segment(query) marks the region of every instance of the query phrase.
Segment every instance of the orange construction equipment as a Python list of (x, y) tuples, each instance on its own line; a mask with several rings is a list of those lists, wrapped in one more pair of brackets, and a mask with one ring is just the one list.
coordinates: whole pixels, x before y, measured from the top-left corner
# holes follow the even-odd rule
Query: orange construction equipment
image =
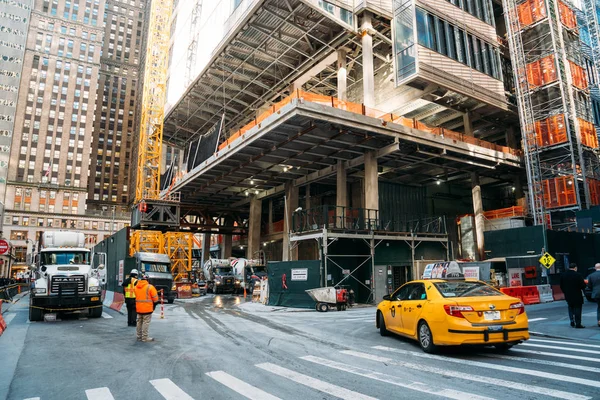
[(544, 199), (545, 207), (549, 209), (563, 207), (577, 204), (577, 197), (575, 192), (575, 188), (573, 176), (561, 176), (555, 178), (547, 179), (542, 182), (544, 191)]

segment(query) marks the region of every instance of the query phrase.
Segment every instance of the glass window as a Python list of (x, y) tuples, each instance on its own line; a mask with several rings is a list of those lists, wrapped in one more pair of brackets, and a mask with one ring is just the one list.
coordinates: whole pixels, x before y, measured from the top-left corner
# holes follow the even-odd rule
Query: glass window
[(414, 6), (412, 1), (405, 0), (395, 12), (394, 22), (395, 34), (395, 39), (394, 47), (396, 54), (397, 81), (400, 81), (416, 72), (416, 66), (415, 45), (413, 29), (413, 20)]

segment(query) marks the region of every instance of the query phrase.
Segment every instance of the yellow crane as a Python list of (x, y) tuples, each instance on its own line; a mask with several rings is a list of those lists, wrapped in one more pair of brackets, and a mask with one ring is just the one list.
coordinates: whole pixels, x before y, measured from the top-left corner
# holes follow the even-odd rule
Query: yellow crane
[[(135, 199), (132, 217), (132, 227), (141, 229), (132, 232), (130, 243), (130, 254), (141, 251), (145, 251), (168, 254), (172, 261), (172, 271), (177, 281), (185, 276), (186, 272), (191, 270), (192, 243), (192, 234), (188, 232), (164, 232), (153, 230), (141, 230), (146, 226), (178, 227), (179, 220), (178, 203), (161, 199), (160, 190), (160, 172), (163, 132), (164, 108), (166, 100), (166, 89), (170, 33), (170, 22), (174, 0), (151, 0), (145, 57), (143, 68), (143, 86), (141, 104), (141, 118), (139, 126), (139, 134)], [(169, 219), (163, 219), (159, 216), (174, 216)], [(170, 209), (168, 213), (161, 210)]]

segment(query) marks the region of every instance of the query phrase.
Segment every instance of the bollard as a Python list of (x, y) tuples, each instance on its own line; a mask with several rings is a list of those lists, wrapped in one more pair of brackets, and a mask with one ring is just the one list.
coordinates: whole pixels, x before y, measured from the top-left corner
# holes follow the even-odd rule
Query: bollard
[(246, 288), (244, 284), (244, 299), (246, 299), (247, 295)]
[(164, 295), (164, 289), (161, 289), (161, 299), (160, 297), (161, 303), (161, 313), (160, 318), (162, 319), (166, 318), (164, 316), (164, 298), (163, 293)]
[(22, 293), (21, 292), (21, 285), (18, 285), (18, 294)]

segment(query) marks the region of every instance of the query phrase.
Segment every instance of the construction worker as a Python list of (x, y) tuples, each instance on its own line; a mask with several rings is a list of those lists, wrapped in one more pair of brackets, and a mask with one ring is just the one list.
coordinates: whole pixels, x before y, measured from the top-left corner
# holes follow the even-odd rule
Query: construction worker
[(130, 272), (129, 277), (124, 281), (122, 285), (124, 289), (125, 303), (126, 303), (128, 319), (128, 326), (136, 327), (136, 303), (135, 286), (138, 280), (138, 273), (137, 269), (132, 269)]
[(158, 301), (158, 294), (156, 288), (147, 281), (147, 275), (142, 275), (140, 280), (138, 280), (135, 286), (136, 307), (137, 317), (137, 341), (147, 342), (154, 341), (154, 339), (148, 336), (148, 331), (155, 305)]

